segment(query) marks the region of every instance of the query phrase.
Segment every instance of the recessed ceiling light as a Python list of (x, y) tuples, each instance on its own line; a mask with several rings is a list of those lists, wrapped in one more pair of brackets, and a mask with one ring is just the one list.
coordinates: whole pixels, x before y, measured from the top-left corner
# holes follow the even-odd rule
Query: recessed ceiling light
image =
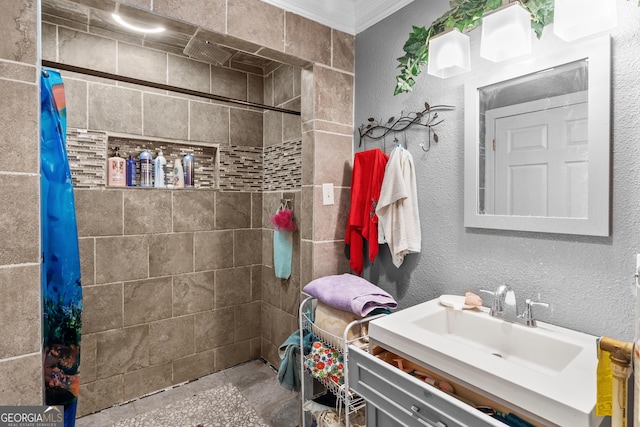
[(151, 28), (145, 28), (136, 26), (129, 23), (123, 20), (123, 19), (120, 15), (113, 13), (112, 16), (115, 21), (122, 26), (133, 31), (144, 33), (157, 33), (165, 31), (165, 28), (161, 27)]

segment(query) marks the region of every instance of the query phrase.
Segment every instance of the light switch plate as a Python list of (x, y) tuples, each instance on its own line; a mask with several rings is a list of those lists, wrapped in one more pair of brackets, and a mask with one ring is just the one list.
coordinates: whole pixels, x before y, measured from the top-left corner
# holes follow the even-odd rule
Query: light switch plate
[(322, 184), (323, 196), (323, 205), (333, 205), (334, 203), (334, 188), (333, 183), (324, 183)]

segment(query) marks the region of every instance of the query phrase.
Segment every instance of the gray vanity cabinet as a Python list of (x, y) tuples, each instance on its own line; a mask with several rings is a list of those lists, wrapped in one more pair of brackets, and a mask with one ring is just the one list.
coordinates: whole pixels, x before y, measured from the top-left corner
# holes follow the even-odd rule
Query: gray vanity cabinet
[(371, 354), (350, 346), (348, 362), (349, 383), (352, 389), (367, 401), (367, 427), (395, 427), (402, 426), (460, 427), (465, 426), (482, 427), (486, 426), (505, 427), (505, 425), (471, 406), (424, 382), (419, 380)]

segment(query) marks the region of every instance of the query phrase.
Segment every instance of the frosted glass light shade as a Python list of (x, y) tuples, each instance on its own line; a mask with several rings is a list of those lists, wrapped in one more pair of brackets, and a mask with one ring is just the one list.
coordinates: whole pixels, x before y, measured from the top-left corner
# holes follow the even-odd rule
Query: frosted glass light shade
[(613, 28), (617, 25), (617, 17), (616, 0), (555, 0), (554, 22), (553, 29), (555, 35), (566, 41), (571, 41), (600, 32), (609, 30)]
[(429, 40), (429, 45), (428, 74), (441, 78), (447, 78), (461, 74), (470, 70), (470, 44), (469, 37), (461, 33), (457, 28), (441, 34)]
[(512, 3), (496, 11), (485, 14), (482, 21), (482, 34), (480, 56), (486, 59), (496, 62), (502, 61), (519, 56), (524, 55), (531, 52), (531, 20), (530, 13), (523, 8), (519, 3)]

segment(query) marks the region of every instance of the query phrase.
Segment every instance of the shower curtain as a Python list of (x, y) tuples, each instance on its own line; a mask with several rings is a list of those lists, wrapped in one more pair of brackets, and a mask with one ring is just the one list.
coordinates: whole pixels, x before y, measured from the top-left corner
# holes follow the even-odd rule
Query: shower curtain
[(65, 146), (66, 130), (66, 110), (64, 88), (60, 74), (52, 70), (44, 70), (41, 77), (41, 136), (40, 140), (41, 184), (42, 299), (44, 392), (46, 405), (64, 405), (64, 427), (74, 427), (80, 380), (79, 376), (82, 296), (78, 240), (72, 180)]

